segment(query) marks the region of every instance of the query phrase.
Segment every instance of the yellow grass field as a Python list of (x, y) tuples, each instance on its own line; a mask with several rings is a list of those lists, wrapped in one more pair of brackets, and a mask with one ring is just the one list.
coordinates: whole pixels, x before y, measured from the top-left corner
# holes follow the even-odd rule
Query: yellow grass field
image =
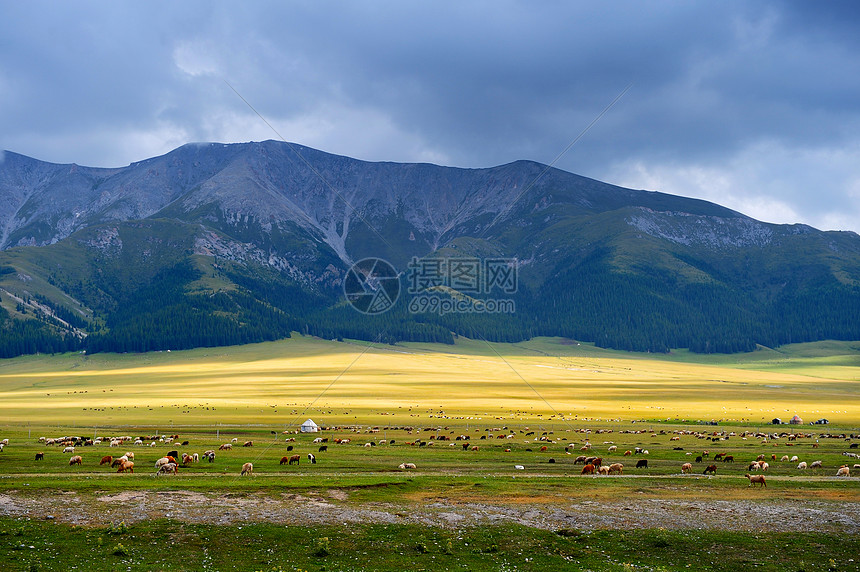
[(341, 343), (297, 336), (287, 340), (245, 346), (143, 354), (35, 356), (0, 361), (0, 425), (137, 426), (256, 424), (284, 427), (299, 424), (310, 416), (321, 423), (385, 425), (426, 423), (442, 417), (447, 425), (491, 423), (498, 417), (513, 422), (563, 423), (556, 415), (572, 420), (716, 420), (753, 425), (798, 414), (807, 422), (823, 417), (841, 425), (860, 424), (860, 343), (824, 342), (730, 356), (696, 356), (681, 351), (662, 357), (611, 351), (556, 338), (541, 338), (518, 344), (493, 344), (460, 338), (455, 346), (420, 344), (369, 347), (363, 343)]

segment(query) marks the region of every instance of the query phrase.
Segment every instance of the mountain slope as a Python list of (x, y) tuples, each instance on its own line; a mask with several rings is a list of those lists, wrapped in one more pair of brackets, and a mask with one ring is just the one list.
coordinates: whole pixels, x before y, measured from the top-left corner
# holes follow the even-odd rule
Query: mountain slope
[[(113, 169), (50, 164), (7, 152), (0, 170), (0, 356), (24, 352), (20, 339), (39, 335), (45, 349), (63, 346), (128, 351), (246, 342), (283, 336), (294, 330), (330, 337), (400, 340), (450, 341), (450, 332), (513, 342), (534, 335), (562, 335), (624, 349), (661, 351), (686, 346), (698, 351), (737, 351), (826, 337), (860, 339), (860, 236), (846, 232), (822, 232), (803, 225), (769, 225), (707, 201), (617, 187), (524, 160), (488, 169), (460, 169), (424, 164), (368, 163), (278, 141), (242, 144), (188, 144), (160, 157)], [(412, 258), (443, 256), (518, 259), (519, 289), (505, 296), (517, 303), (515, 313), (438, 315), (410, 312), (408, 295), (382, 316), (363, 316), (345, 305), (341, 283), (352, 262), (368, 256), (385, 258), (406, 276)]]

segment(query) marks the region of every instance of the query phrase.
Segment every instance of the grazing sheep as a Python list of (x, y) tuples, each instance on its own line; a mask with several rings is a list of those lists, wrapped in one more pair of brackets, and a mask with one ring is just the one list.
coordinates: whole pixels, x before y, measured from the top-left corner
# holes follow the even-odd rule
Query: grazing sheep
[(155, 462), (155, 468), (158, 469), (165, 465), (171, 463), (171, 459), (168, 457), (162, 457)]
[(793, 455), (795, 456), (792, 456), (789, 462), (793, 462), (792, 463), (800, 461), (797, 455)]
[(82, 457), (79, 455), (75, 455), (70, 458), (69, 462), (69, 466), (78, 465), (82, 465)]
[(37, 452), (35, 455), (35, 461), (37, 461), (44, 460), (44, 453), (42, 452)]
[(849, 477), (850, 475), (850, 468), (846, 465), (842, 465), (838, 470), (836, 476), (838, 477), (842, 476)]
[(253, 464), (249, 462), (247, 462), (243, 464), (240, 476), (242, 476), (247, 475), (245, 474), (251, 475), (253, 471)]
[(768, 463), (763, 461), (763, 462), (760, 463), (760, 469), (764, 472), (768, 471), (769, 465)]
[(312, 453), (308, 453), (307, 458), (308, 456), (308, 460), (311, 464), (315, 464), (316, 463), (316, 459), (314, 455)]
[(716, 465), (712, 464), (707, 467), (703, 472), (703, 474), (710, 474), (708, 473), (715, 475), (717, 470), (717, 469)]
[(322, 445), (318, 448), (318, 452), (326, 452), (327, 450), (327, 445)]
[(752, 461), (747, 469), (751, 471), (753, 470), (758, 471), (760, 468), (760, 463), (757, 461)]
[(609, 466), (609, 473), (610, 475), (617, 472), (619, 474), (623, 474), (623, 464), (619, 463), (614, 463), (610, 465)]
[(232, 450), (232, 445), (231, 443), (227, 443), (219, 446), (219, 450)]
[(122, 473), (127, 472), (134, 473), (134, 462), (130, 461), (125, 461), (120, 464), (117, 473)]
[(242, 444), (243, 447), (251, 447), (253, 446), (253, 442), (252, 441), (248, 441)]
[(238, 438), (235, 437), (231, 439), (231, 443), (236, 443), (238, 442)]
[(176, 475), (178, 472), (178, 465), (175, 463), (168, 463), (159, 467), (156, 475), (165, 474), (172, 474)]
[(639, 459), (636, 464), (636, 468), (648, 468), (648, 460), (646, 459)]
[(283, 456), (280, 460), (279, 465), (287, 464), (289, 461), (289, 457), (285, 456)]
[(766, 481), (764, 475), (754, 475), (746, 474), (745, 476), (750, 480), (749, 486), (752, 487), (754, 483), (760, 483), (762, 487), (766, 487)]
[(617, 446), (615, 445), (613, 445), (608, 448), (608, 452), (613, 453), (615, 453), (617, 450)]
[(800, 462), (797, 467), (797, 469), (803, 470), (807, 469), (807, 463), (805, 462)]
[(609, 475), (609, 466), (605, 465), (601, 465), (603, 466), (598, 467), (598, 474), (603, 475)]
[(295, 464), (298, 465), (300, 464), (300, 455), (296, 454), (296, 455), (291, 456), (288, 462), (289, 465)]
[(416, 469), (416, 465), (413, 463), (401, 463), (398, 468), (403, 470), (408, 469)]
[(787, 455), (783, 455), (780, 460), (782, 462), (788, 462), (789, 460), (789, 456)]
[(110, 465), (113, 461), (113, 457), (109, 455), (107, 455), (102, 458), (99, 464), (100, 466), (105, 464)]
[(630, 456), (632, 455), (632, 451), (628, 450), (626, 450), (623, 455), (624, 456)]
[(63, 453), (74, 453), (75, 451), (75, 447), (73, 446), (68, 446), (64, 448)]
[(822, 461), (818, 460), (811, 462), (810, 468), (821, 468), (822, 466)]
[(588, 474), (593, 475), (595, 471), (595, 466), (590, 464), (586, 464), (583, 468), (581, 472), (581, 476), (582, 475)]
[(681, 466), (681, 470), (682, 474), (688, 474), (692, 472), (692, 464), (690, 463), (685, 463)]
[(123, 455), (129, 460), (131, 460), (133, 461), (135, 456), (134, 452), (127, 452)]

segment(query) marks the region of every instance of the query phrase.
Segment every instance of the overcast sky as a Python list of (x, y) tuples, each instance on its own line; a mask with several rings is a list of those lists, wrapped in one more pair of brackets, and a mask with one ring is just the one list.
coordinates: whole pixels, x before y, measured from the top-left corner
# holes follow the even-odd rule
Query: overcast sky
[[(280, 138), (229, 88), (227, 81), (289, 141), (366, 160), (418, 161), (463, 167), (486, 167), (526, 158), (550, 164), (577, 136), (583, 136), (555, 164), (559, 168), (615, 184), (707, 199), (769, 222), (803, 222), (819, 228), (860, 231), (860, 2), (505, 2), (393, 2), (0, 2), (0, 147), (47, 161), (95, 166), (119, 166), (164, 153), (191, 141), (239, 142)], [(623, 96), (583, 135), (585, 129), (623, 92)]]

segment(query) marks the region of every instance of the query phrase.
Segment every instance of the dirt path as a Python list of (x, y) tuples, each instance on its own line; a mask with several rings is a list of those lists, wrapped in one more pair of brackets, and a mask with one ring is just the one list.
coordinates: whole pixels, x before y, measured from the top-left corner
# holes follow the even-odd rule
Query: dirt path
[(582, 530), (655, 528), (690, 529), (724, 529), (758, 531), (840, 532), (852, 534), (860, 533), (860, 504), (842, 501), (806, 500), (747, 500), (711, 501), (644, 498), (611, 502), (592, 501), (528, 503), (434, 501), (430, 502), (351, 502), (348, 490), (331, 489), (320, 493), (275, 495), (264, 493), (222, 494), (185, 491), (130, 491), (111, 494), (64, 492), (38, 496), (13, 492), (0, 494), (0, 516), (54, 520), (71, 524), (99, 526), (118, 521), (133, 522), (146, 519), (167, 518), (194, 523), (227, 524), (258, 522), (301, 525), (364, 523), (403, 523), (454, 528), (468, 526), (514, 522), (533, 527), (553, 530), (563, 528)]

